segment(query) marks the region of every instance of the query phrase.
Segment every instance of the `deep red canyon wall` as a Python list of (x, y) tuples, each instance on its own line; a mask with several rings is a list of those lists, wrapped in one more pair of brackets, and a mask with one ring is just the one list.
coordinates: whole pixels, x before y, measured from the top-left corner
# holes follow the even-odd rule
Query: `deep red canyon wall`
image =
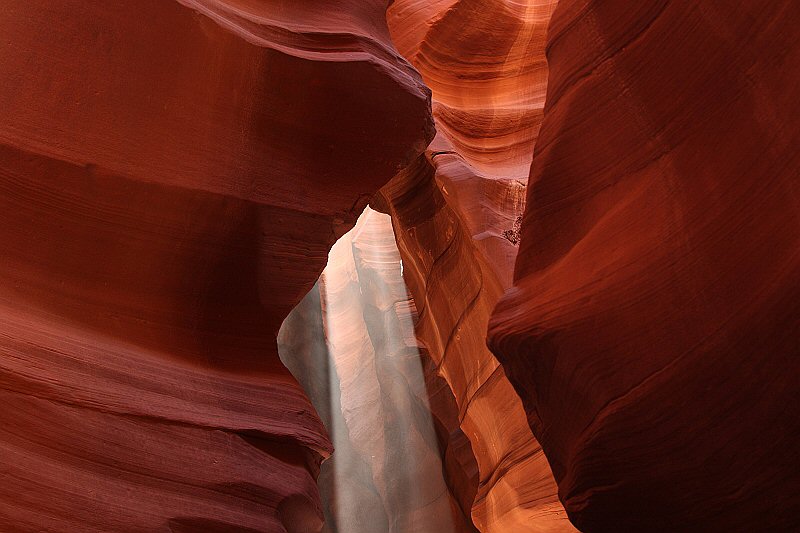
[[(316, 479), (333, 446), (323, 425), (344, 424), (344, 439), (321, 482), (343, 483), (325, 510), (330, 518), (346, 497), (378, 531), (549, 532), (692, 531), (799, 531), (800, 359), (800, 101), (800, 8), (796, 2), (560, 0), (398, 0), (144, 0), (8, 0), (0, 17), (0, 399), (0, 532), (115, 531), (311, 533), (325, 528)], [(391, 217), (398, 250), (389, 246), (388, 228), (356, 238), (339, 273), (315, 286), (334, 240), (346, 233), (368, 202)], [(277, 357), (276, 335), (285, 317), (307, 293), (281, 337), (282, 347), (302, 353), (293, 370), (304, 379), (304, 391)], [(333, 323), (349, 327), (338, 357), (327, 352)], [(317, 415), (307, 396), (329, 395), (330, 405)], [(384, 276), (401, 268), (409, 291)], [(403, 468), (407, 452), (419, 453), (414, 469)], [(401, 322), (402, 337), (385, 333)]]
[(800, 529), (800, 474), (796, 454), (800, 440), (800, 406), (796, 397), (800, 374), (800, 149), (800, 38), (800, 6), (795, 2), (642, 2), (561, 0), (548, 32), (549, 82), (546, 105), (531, 172), (514, 283), (498, 306), (491, 324), (490, 343), (524, 403), (528, 421), (544, 449), (559, 485), (559, 494), (572, 521), (586, 532), (653, 531), (795, 531)]
[(226, 531), (309, 532), (322, 526), (315, 479), (320, 459), (332, 451), (324, 430), (303, 392), (278, 359), (274, 337), (284, 317), (316, 281), (333, 241), (351, 226), (373, 192), (424, 149), (432, 136), (428, 91), (390, 43), (382, 1), (296, 3), (237, 1), (96, 0), (23, 0), (4, 2), (0, 26), (0, 331), (0, 477), (0, 531)]

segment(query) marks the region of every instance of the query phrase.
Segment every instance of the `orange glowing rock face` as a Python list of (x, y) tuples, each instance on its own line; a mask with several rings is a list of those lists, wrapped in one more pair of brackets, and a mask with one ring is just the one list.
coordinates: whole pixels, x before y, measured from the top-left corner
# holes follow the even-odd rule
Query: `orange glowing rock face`
[(796, 454), (800, 432), (798, 319), (800, 312), (800, 231), (798, 184), (800, 57), (800, 5), (786, 0), (760, 4), (587, 1), (561, 0), (548, 33), (550, 74), (546, 108), (532, 167), (514, 284), (494, 311), (489, 341), (524, 403), (528, 419), (553, 468), (565, 508), (576, 525), (584, 531), (792, 531), (800, 529), (800, 474)]
[(332, 451), (325, 430), (299, 386), (278, 359), (274, 337), (284, 317), (316, 281), (333, 241), (351, 226), (373, 192), (422, 151), (433, 135), (428, 93), (415, 71), (393, 50), (385, 23), (385, 1), (321, 2), (311, 6), (273, 2), (129, 0), (102, 1), (28, 0), (5, 2), (0, 23), (0, 278), (0, 397), (0, 531), (317, 531), (322, 524), (315, 478), (320, 460)]
[(449, 422), (449, 445), (445, 450), (446, 468), (462, 509), (469, 509), (474, 525), (482, 532), (539, 531), (574, 531), (558, 501), (556, 486), (546, 460), (527, 423), (523, 407), (497, 361), (484, 344), (490, 313), (511, 280), (517, 247), (510, 237), (523, 210), (527, 175), (542, 114), (547, 73), (544, 52), (546, 27), (556, 2), (457, 1), (421, 2), (397, 0), (386, 14), (392, 36), (399, 49), (419, 71), (431, 91), (438, 135), (426, 153), (383, 188), (372, 205), (391, 214), (410, 292), (419, 310), (417, 334), (433, 367), (437, 369), (457, 406), (432, 404), (433, 415)]
[[(336, 505), (352, 504), (360, 528), (377, 516), (372, 533), (461, 532), (800, 531), (800, 404), (796, 399), (800, 377), (800, 128), (800, 3), (790, 0), (768, 2), (569, 0), (7, 0), (0, 16), (0, 477), (0, 532), (355, 533), (322, 518), (341, 518)], [(327, 278), (317, 283), (333, 243), (349, 230), (367, 204), (390, 215), (396, 249), (384, 214), (380, 230), (343, 241), (348, 253), (334, 253)], [(339, 457), (321, 468), (334, 449), (327, 429), (340, 424)], [(317, 483), (338, 491), (322, 505)], [(278, 358), (278, 331), (281, 350), (303, 388)], [(389, 324), (403, 323), (403, 334), (387, 334)], [(410, 451), (419, 459), (409, 468), (402, 459)]]
[(547, 79), (547, 68), (544, 51), (546, 33), (551, 14), (557, 3), (553, 0), (533, 0), (521, 2), (506, 0), (470, 0), (427, 2), (416, 0), (396, 0), (389, 9), (387, 16), (392, 37), (399, 51), (414, 65), (433, 92), (433, 107), (437, 130), (450, 146), (436, 148), (453, 150), (479, 175), (523, 179), (528, 175), (534, 144), (541, 120)]

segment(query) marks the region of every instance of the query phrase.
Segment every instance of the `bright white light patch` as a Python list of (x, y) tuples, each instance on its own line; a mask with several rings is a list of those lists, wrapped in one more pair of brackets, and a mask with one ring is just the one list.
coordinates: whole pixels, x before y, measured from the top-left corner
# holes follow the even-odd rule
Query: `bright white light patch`
[(324, 322), (331, 362), (330, 375), (331, 406), (341, 405), (341, 417), (333, 416), (330, 430), (336, 451), (333, 478), (337, 528), (340, 533), (369, 533), (421, 531), (452, 532), (454, 503), (445, 484), (420, 356), (416, 343), (411, 312), (413, 308), (403, 280), (403, 266), (395, 243), (390, 217), (367, 208), (353, 229), (334, 245), (320, 283)]

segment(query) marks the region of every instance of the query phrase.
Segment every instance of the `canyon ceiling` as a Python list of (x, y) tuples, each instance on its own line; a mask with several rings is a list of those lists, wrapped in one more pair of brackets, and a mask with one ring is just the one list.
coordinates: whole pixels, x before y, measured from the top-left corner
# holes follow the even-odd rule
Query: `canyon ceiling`
[(0, 532), (423, 533), (800, 531), (800, 4), (792, 0), (649, 0), (5, 0), (0, 3), (0, 497)]

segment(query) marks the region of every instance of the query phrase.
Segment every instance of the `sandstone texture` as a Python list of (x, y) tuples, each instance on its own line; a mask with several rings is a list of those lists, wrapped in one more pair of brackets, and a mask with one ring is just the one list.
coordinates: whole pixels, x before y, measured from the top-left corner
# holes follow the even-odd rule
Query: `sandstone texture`
[[(463, 509), (470, 509), (474, 525), (482, 532), (574, 531), (557, 499), (557, 489), (544, 454), (528, 428), (523, 407), (497, 360), (486, 347), (485, 334), (492, 309), (511, 281), (517, 248), (515, 228), (523, 210), (527, 176), (543, 110), (547, 73), (544, 52), (546, 29), (555, 2), (520, 3), (501, 1), (416, 2), (397, 0), (388, 11), (389, 28), (399, 51), (418, 69), (433, 95), (433, 109), (438, 135), (426, 153), (392, 180), (371, 203), (375, 208), (391, 214), (404, 268), (404, 277), (419, 313), (417, 335), (431, 364), (446, 382), (457, 405), (454, 416), (446, 405), (431, 404), (434, 417), (458, 422), (448, 427), (450, 433), (445, 460)], [(478, 465), (475, 476), (454, 475), (473, 460)]]
[(14, 0), (4, 3), (0, 26), (0, 385), (0, 531), (318, 532), (323, 520), (315, 481), (320, 461), (332, 451), (325, 429), (296, 381), (278, 360), (275, 336), (285, 316), (310, 289), (324, 267), (329, 247), (353, 224), (372, 194), (425, 148), (433, 134), (428, 89), (390, 43), (383, 1), (296, 2), (123, 0)]
[(1, 533), (461, 533), (800, 532), (800, 130), (800, 5), (797, 1), (430, 0), (8, 0), (0, 6), (0, 510)]
[(796, 399), (800, 374), (800, 194), (800, 136), (799, 5), (794, 2), (642, 2), (561, 0), (548, 32), (549, 83), (543, 121), (535, 149), (513, 285), (498, 305), (491, 323), (490, 343), (524, 404), (528, 422), (542, 445), (558, 482), (560, 497), (575, 526), (586, 532), (651, 531), (796, 531), (800, 526), (800, 473), (796, 453), (800, 439), (800, 406)]

